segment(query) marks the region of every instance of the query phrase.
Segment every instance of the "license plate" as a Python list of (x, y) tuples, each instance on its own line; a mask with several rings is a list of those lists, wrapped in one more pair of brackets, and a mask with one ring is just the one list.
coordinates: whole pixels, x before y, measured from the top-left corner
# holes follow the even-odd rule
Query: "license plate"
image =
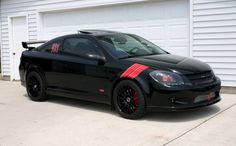
[(215, 95), (215, 93), (213, 92), (211, 92), (207, 94), (207, 100), (210, 101)]

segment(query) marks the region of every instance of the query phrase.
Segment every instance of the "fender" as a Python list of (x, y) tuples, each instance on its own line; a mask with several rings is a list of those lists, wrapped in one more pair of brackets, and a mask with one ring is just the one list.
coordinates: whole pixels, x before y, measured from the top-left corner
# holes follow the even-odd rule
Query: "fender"
[(29, 72), (34, 71), (36, 71), (37, 72), (45, 78), (45, 74), (42, 68), (34, 64), (30, 64), (27, 69), (26, 73), (25, 74), (25, 80)]
[[(120, 81), (125, 80), (131, 80), (137, 83), (140, 88), (144, 91), (145, 95), (149, 95), (150, 93), (150, 86), (146, 79), (148, 78), (148, 72), (150, 72), (149, 70), (149, 66), (144, 65), (136, 63), (132, 65), (123, 72), (118, 74), (121, 76), (117, 76), (115, 81), (113, 83), (111, 92), (111, 96), (112, 98), (112, 94), (115, 87)], [(146, 96), (149, 97), (151, 96)]]
[[(149, 66), (144, 65), (137, 63), (136, 63), (132, 65), (128, 68), (121, 74), (120, 78), (125, 78), (135, 81), (141, 88), (142, 89), (143, 89), (145, 94), (149, 94), (150, 93), (149, 84), (144, 79), (148, 78), (147, 77), (147, 74), (145, 74), (146, 73), (145, 71), (149, 69)], [(140, 73), (145, 73), (143, 74), (143, 75)]]
[(149, 96), (150, 94), (150, 84), (140, 76), (136, 77), (133, 81), (135, 81), (140, 87), (144, 92), (146, 96), (147, 97), (151, 97)]

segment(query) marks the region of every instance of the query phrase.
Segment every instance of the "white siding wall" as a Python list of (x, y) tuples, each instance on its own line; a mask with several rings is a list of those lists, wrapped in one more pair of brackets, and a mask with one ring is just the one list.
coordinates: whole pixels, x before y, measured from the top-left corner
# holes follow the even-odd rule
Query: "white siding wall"
[(203, 61), (211, 65), (215, 72), (221, 79), (224, 86), (236, 86), (236, 0), (192, 0), (191, 10), (192, 16), (192, 57)]
[(84, 7), (85, 7), (114, 4), (123, 3), (142, 1), (142, 0), (105, 0), (72, 0), (1, 0), (0, 13), (1, 11), (1, 22), (0, 22), (2, 27), (1, 32), (1, 39), (2, 45), (1, 43), (2, 51), (2, 75), (5, 76), (10, 76), (11, 74), (10, 52), (9, 45), (9, 34), (8, 17), (11, 16), (19, 15), (23, 14), (28, 16), (28, 26), (29, 40), (37, 40), (38, 36), (38, 12), (42, 10), (51, 10), (75, 8)]
[[(190, 0), (192, 9), (191, 8), (192, 18), (192, 28), (190, 28), (192, 39), (191, 41), (192, 47), (191, 53), (193, 58), (199, 59), (205, 62), (210, 64), (214, 69), (216, 73), (223, 81), (223, 85), (230, 86), (236, 86), (236, 0)], [(9, 34), (8, 17), (16, 14), (25, 13), (28, 15), (29, 35), (29, 40), (36, 40), (38, 37), (38, 11), (48, 9), (72, 8), (81, 7), (85, 7), (99, 5), (105, 5), (117, 3), (133, 2), (142, 0), (95, 0), (24, 0), (1, 0), (1, 6), (0, 10), (1, 16), (1, 28), (0, 35), (1, 33), (2, 63), (2, 74), (10, 76), (11, 72), (10, 59), (9, 38)]]

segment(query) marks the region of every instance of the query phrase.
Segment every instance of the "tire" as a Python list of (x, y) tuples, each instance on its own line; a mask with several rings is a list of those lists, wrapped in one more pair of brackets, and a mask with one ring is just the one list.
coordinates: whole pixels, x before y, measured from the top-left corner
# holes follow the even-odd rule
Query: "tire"
[(123, 117), (129, 119), (137, 119), (142, 117), (145, 115), (146, 111), (145, 97), (141, 89), (135, 82), (128, 80), (124, 80), (119, 83), (116, 86), (113, 93), (113, 100), (114, 106), (117, 112)]
[(33, 71), (29, 73), (26, 78), (26, 87), (27, 93), (31, 100), (36, 101), (43, 101), (47, 100), (46, 89), (46, 84), (44, 78), (38, 73), (34, 71)]

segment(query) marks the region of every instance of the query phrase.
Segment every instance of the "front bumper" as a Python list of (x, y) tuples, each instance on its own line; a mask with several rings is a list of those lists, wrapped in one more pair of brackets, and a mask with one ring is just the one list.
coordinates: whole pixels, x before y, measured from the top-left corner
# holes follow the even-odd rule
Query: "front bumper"
[(206, 85), (190, 88), (192, 89), (180, 90), (163, 90), (153, 89), (153, 91), (149, 98), (146, 99), (147, 106), (147, 110), (150, 111), (175, 111), (191, 109), (200, 107), (207, 106), (214, 104), (220, 101), (221, 100), (220, 95), (221, 83), (219, 78), (217, 78), (217, 80), (213, 83)]

